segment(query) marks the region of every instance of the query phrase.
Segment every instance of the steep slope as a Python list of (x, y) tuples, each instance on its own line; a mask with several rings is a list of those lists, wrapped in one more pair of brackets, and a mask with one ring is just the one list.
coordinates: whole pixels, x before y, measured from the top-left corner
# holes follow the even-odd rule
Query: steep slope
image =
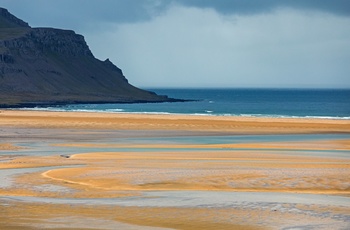
[(139, 89), (129, 84), (121, 70), (108, 60), (100, 61), (94, 57), (86, 43), (83, 36), (77, 34), (73, 31), (48, 28), (32, 28), (26, 23), (12, 15), (6, 9), (0, 8), (0, 105), (5, 106), (9, 105), (40, 104), (73, 103), (103, 103), (112, 102), (117, 103), (154, 102), (177, 101), (164, 96), (159, 96), (154, 93)]

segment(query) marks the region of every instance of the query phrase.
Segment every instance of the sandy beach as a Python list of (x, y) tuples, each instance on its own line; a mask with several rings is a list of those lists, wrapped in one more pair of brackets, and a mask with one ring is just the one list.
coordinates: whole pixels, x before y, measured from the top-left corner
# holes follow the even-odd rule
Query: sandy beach
[(111, 113), (60, 112), (0, 110), (0, 117), (0, 222), (0, 229), (35, 229), (40, 228), (71, 229), (262, 229), (350, 229), (350, 120), (234, 117), (211, 116), (162, 115)]
[(245, 134), (258, 133), (266, 134), (277, 133), (349, 133), (350, 127), (350, 122), (347, 120), (284, 118), (266, 118), (244, 117), (218, 116), (173, 115), (134, 114), (118, 113), (99, 113), (77, 112), (58, 112), (20, 111), (4, 110), (0, 112), (0, 126), (43, 128), (70, 128), (93, 129), (148, 130), (175, 130), (225, 132)]

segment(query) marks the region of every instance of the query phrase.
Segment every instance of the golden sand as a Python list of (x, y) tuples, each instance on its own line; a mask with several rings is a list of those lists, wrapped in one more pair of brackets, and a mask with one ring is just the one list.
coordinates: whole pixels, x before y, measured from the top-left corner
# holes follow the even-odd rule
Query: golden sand
[[(122, 227), (118, 227), (118, 223), (125, 223), (143, 227), (131, 229), (154, 229), (146, 226), (160, 227), (159, 230), (166, 229), (177, 229), (194, 230), (199, 229), (208, 230), (212, 229), (233, 230), (262, 230), (267, 228), (255, 226), (250, 223), (259, 221), (259, 213), (256, 211), (249, 215), (254, 216), (240, 224), (240, 220), (249, 214), (247, 211), (236, 211), (231, 209), (227, 209), (217, 210), (219, 209), (191, 208), (186, 209), (178, 208), (164, 208), (132, 207), (111, 207), (101, 206), (96, 212), (96, 207), (86, 206), (72, 206), (56, 204), (57, 205), (45, 204), (36, 204), (16, 203), (18, 204), (11, 208), (0, 209), (0, 229), (38, 229), (36, 227), (41, 226), (46, 229), (52, 227), (47, 223), (50, 221), (42, 221), (42, 217), (47, 220), (56, 219), (65, 219), (69, 221), (71, 217), (78, 218), (86, 220), (90, 229), (105, 229), (104, 223), (115, 221), (113, 229), (125, 229)], [(60, 223), (56, 221), (54, 229), (87, 229), (72, 225), (66, 224), (66, 228), (62, 227), (58, 228)], [(97, 219), (103, 217), (103, 222), (94, 223)], [(10, 218), (2, 218), (7, 215)], [(233, 218), (235, 221), (227, 221)]]
[(247, 133), (334, 133), (350, 133), (350, 122), (346, 120), (312, 119), (272, 118), (229, 117), (215, 116), (199, 116), (177, 115), (152, 115), (130, 114), (100, 113), (64, 112), (21, 111), (11, 111), (7, 110), (0, 113), (0, 126), (23, 127), (50, 128), (70, 128), (93, 129), (134, 130), (179, 130), (225, 132), (238, 133), (242, 134)]
[[(350, 139), (312, 141), (212, 144), (200, 144), (114, 143), (106, 139), (109, 131), (131, 130), (193, 132), (200, 135), (245, 134), (295, 134), (350, 133), (350, 122), (346, 120), (254, 118), (169, 115), (112, 114), (102, 113), (48, 112), (2, 110), (0, 114), (0, 128), (4, 128), (31, 130), (31, 133), (39, 132), (43, 136), (53, 130), (61, 130), (61, 137), (68, 133), (67, 142), (51, 144), (51, 148), (64, 147), (77, 149), (86, 147), (100, 149), (102, 152), (90, 152), (78, 154), (63, 153), (55, 156), (19, 156), (3, 155), (0, 159), (0, 170), (13, 169), (38, 169), (34, 172), (27, 172), (13, 177), (14, 183), (6, 187), (0, 187), (0, 196), (21, 196), (63, 198), (102, 198), (140, 196), (146, 191), (173, 191), (262, 192), (302, 193), (350, 196), (350, 159), (330, 155), (324, 156), (301, 151), (297, 154), (292, 150), (335, 150), (350, 151)], [(39, 226), (45, 227), (45, 219), (72, 216), (76, 218), (87, 218), (93, 222), (92, 218), (131, 224), (135, 226), (148, 226), (177, 229), (273, 229), (273, 223), (283, 227), (283, 219), (298, 223), (301, 214), (288, 212), (275, 214), (272, 210), (249, 209), (194, 208), (154, 207), (117, 207), (52, 204), (10, 202), (12, 205), (0, 207), (0, 229), (34, 229)], [(98, 130), (102, 133), (106, 132), (99, 143), (78, 142), (92, 130)], [(14, 144), (0, 143), (0, 150), (21, 150)], [(145, 149), (142, 151), (103, 151), (104, 148), (122, 148)], [(328, 211), (341, 214), (348, 213), (349, 209), (344, 207), (332, 207)], [(325, 219), (308, 216), (309, 223), (327, 222)], [(78, 141), (68, 141), (71, 135), (79, 135)], [(312, 210), (322, 213), (322, 207), (316, 206)], [(307, 212), (311, 206), (297, 207)], [(260, 223), (261, 218), (265, 218), (267, 226)], [(42, 191), (44, 186), (56, 189)], [(58, 225), (54, 229), (66, 229), (66, 227)], [(15, 136), (10, 143), (16, 143)], [(75, 229), (84, 228), (77, 225)]]
[[(225, 191), (297, 192), (323, 194), (336, 194), (350, 196), (349, 180), (350, 176), (350, 160), (341, 158), (312, 156), (307, 154), (298, 154), (275, 151), (270, 150), (275, 147), (288, 149), (288, 145), (292, 145), (292, 149), (297, 148), (291, 143), (281, 142), (281, 143), (234, 145), (227, 149), (227, 144), (215, 145), (215, 149), (212, 145), (169, 145), (172, 151), (163, 151), (164, 145), (149, 145), (154, 149), (160, 148), (158, 151), (124, 152), (101, 152), (70, 155), (67, 159), (65, 156), (17, 157), (0, 162), (0, 169), (31, 168), (38, 167), (57, 166), (53, 169), (47, 170), (41, 173), (28, 173), (24, 176), (16, 178), (18, 183), (24, 181), (26, 185), (30, 184), (34, 187), (43, 184), (54, 184), (75, 189), (81, 197), (118, 197), (132, 194), (136, 192), (158, 190)], [(36, 192), (30, 189), (24, 190), (18, 187), (14, 189), (0, 190), (0, 194), (9, 195), (13, 193), (25, 195), (25, 190), (29, 195), (54, 197), (59, 195)], [(336, 146), (340, 149), (349, 149), (346, 141), (333, 140), (326, 143), (324, 147)], [(298, 143), (304, 148), (314, 146), (313, 142)], [(181, 148), (190, 149), (186, 151), (173, 151)], [(87, 144), (91, 147), (96, 145), (102, 148), (101, 144)], [(235, 150), (235, 146), (239, 146), (240, 151)], [(244, 147), (252, 150), (244, 151)], [(189, 150), (195, 147), (194, 151)], [(251, 149), (263, 147), (260, 149)]]
[(12, 145), (14, 144), (6, 143), (0, 143), (0, 151), (3, 150), (17, 150), (22, 149), (24, 148), (17, 146)]
[[(38, 227), (45, 229), (88, 229), (71, 220), (74, 218), (80, 220), (89, 226), (89, 229), (124, 229), (123, 226), (119, 227), (118, 223), (126, 223), (135, 226), (131, 229), (161, 230), (165, 229), (204, 230), (218, 229), (227, 230), (257, 230), (282, 229), (277, 226), (286, 226), (286, 219), (300, 227), (305, 218), (304, 212), (311, 212), (316, 215), (308, 217), (307, 221), (312, 225), (318, 227), (327, 226), (328, 221), (327, 218), (318, 218), (316, 214), (333, 212), (341, 214), (348, 212), (349, 208), (324, 207), (320, 207), (316, 205), (300, 205), (284, 204), (282, 208), (289, 209), (295, 209), (302, 210), (298, 213), (288, 212), (277, 212), (273, 209), (255, 209), (211, 208), (189, 208), (143, 207), (93, 206), (85, 205), (87, 206), (57, 204), (27, 203), (13, 202), (11, 207), (7, 207), (0, 209), (0, 229), (38, 229)], [(261, 226), (261, 222), (270, 224), (266, 226)], [(159, 227), (157, 228), (148, 228), (146, 227)], [(99, 218), (103, 220), (98, 222)]]
[(77, 168), (56, 169), (45, 172), (43, 176), (53, 180), (86, 187), (104, 190), (127, 191), (166, 190), (178, 190), (253, 191), (299, 192), (350, 195), (350, 188), (347, 184), (350, 177), (350, 162), (343, 159), (322, 158), (303, 156), (298, 156), (266, 153), (262, 152), (252, 152), (208, 151), (206, 152), (112, 152), (81, 154), (73, 155), (70, 159), (83, 161), (86, 166)]
[(272, 150), (270, 149), (295, 150), (343, 150), (345, 151), (350, 150), (350, 140), (335, 140), (329, 141), (325, 140), (323, 141), (310, 141), (304, 142), (298, 141), (280, 142), (276, 143), (272, 142), (256, 143), (243, 143), (221, 144), (185, 144), (181, 145), (167, 144), (139, 144), (135, 143), (131, 144), (107, 144), (93, 143), (95, 144), (87, 143), (78, 143), (80, 142), (73, 143), (55, 144), (52, 146), (84, 148), (82, 147), (97, 148), (125, 148), (142, 149), (146, 148), (159, 149), (169, 148), (174, 149), (196, 149), (200, 148), (205, 149), (247, 149)]

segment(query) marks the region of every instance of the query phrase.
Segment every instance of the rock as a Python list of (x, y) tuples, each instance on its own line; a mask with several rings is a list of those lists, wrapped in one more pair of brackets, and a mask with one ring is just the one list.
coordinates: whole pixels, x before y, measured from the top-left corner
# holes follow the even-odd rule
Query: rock
[(9, 13), (7, 9), (3, 8), (0, 7), (0, 28), (18, 27), (25, 27), (30, 28), (30, 26), (25, 22), (20, 19), (19, 19), (10, 13)]
[(12, 15), (6, 9), (0, 8), (0, 107), (46, 104), (91, 103), (120, 103), (153, 102), (182, 101), (162, 96), (137, 88), (129, 84), (122, 71), (108, 59), (102, 61), (95, 58), (85, 41), (84, 37), (71, 30), (65, 30), (50, 28), (31, 28), (28, 24)]

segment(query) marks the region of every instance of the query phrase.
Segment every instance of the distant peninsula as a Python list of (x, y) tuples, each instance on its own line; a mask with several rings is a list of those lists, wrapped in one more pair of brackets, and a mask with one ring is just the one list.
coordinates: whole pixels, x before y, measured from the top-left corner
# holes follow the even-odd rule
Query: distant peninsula
[(140, 89), (129, 84), (121, 69), (116, 66), (108, 59), (102, 61), (95, 58), (85, 41), (84, 37), (73, 32), (75, 31), (50, 28), (32, 28), (25, 22), (9, 13), (7, 9), (0, 8), (0, 107), (32, 106), (43, 105), (85, 103), (131, 103), (164, 102), (182, 101)]

